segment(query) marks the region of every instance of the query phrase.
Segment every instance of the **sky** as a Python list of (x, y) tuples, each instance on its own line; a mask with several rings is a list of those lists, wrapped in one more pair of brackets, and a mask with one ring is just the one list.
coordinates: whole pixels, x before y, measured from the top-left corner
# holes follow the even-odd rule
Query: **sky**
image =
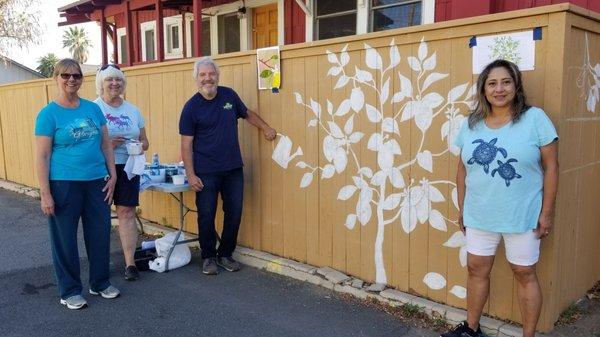
[[(38, 65), (37, 60), (48, 53), (53, 53), (60, 58), (71, 57), (67, 48), (62, 48), (62, 37), (64, 33), (69, 27), (76, 26), (85, 28), (88, 36), (92, 43), (92, 48), (89, 49), (89, 56), (86, 64), (100, 65), (101, 61), (100, 34), (100, 27), (94, 22), (76, 25), (59, 27), (58, 24), (60, 17), (57, 9), (68, 4), (76, 2), (78, 0), (41, 0), (35, 8), (41, 13), (39, 19), (43, 34), (39, 39), (40, 43), (36, 45), (31, 45), (27, 48), (21, 49), (14, 47), (8, 52), (8, 57), (34, 70)], [(111, 56), (112, 44), (107, 38), (108, 52)]]

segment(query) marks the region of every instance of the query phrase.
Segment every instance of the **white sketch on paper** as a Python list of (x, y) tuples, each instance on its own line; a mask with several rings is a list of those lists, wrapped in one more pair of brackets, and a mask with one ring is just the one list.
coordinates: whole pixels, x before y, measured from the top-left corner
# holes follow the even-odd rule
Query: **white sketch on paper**
[(580, 73), (576, 83), (581, 92), (580, 97), (585, 98), (587, 110), (592, 113), (595, 113), (596, 107), (600, 101), (600, 63), (597, 63), (593, 66), (590, 59), (590, 54), (588, 36), (587, 31), (585, 34), (585, 41), (584, 58), (582, 66), (580, 68)]
[(518, 65), (521, 71), (534, 70), (535, 64), (535, 40), (533, 40), (533, 34), (530, 29), (529, 31), (496, 35), (476, 37), (476, 45), (472, 47), (472, 60), (473, 74), (479, 74), (487, 64), (497, 59), (505, 59), (513, 62)]
[[(430, 53), (427, 43), (422, 40), (419, 45), (417, 56), (409, 56), (405, 58), (413, 74), (406, 75), (395, 71), (402, 59), (393, 38), (389, 45), (389, 64), (384, 65), (381, 54), (368, 44), (364, 44), (366, 69), (348, 67), (350, 59), (346, 44), (338, 54), (327, 50), (327, 59), (331, 65), (327, 75), (338, 79), (333, 90), (342, 90), (348, 85), (353, 86), (348, 95), (337, 106), (327, 98), (323, 105), (312, 98), (305, 99), (299, 92), (294, 93), (297, 104), (303, 105), (312, 116), (308, 122), (308, 127), (320, 127), (325, 135), (321, 146), (325, 161), (321, 166), (298, 160), (295, 166), (305, 171), (300, 183), (300, 188), (305, 188), (311, 184), (315, 175), (320, 175), (320, 180), (326, 180), (350, 170), (353, 174), (351, 183), (342, 187), (337, 194), (337, 199), (342, 201), (355, 200), (357, 205), (346, 217), (344, 225), (349, 231), (359, 224), (365, 226), (374, 222), (377, 227), (374, 249), (374, 262), (377, 283), (388, 284), (383, 256), (384, 228), (391, 224), (399, 224), (406, 234), (411, 233), (416, 227), (427, 223), (436, 230), (447, 232), (449, 223), (457, 230), (458, 226), (457, 220), (448, 218), (436, 207), (443, 207), (446, 199), (438, 187), (449, 186), (453, 205), (458, 208), (456, 185), (453, 181), (408, 177), (410, 167), (416, 165), (429, 172), (434, 172), (436, 159), (448, 154), (457, 155), (461, 151), (452, 144), (465, 118), (461, 110), (467, 111), (472, 105), (475, 87), (468, 82), (454, 86), (446, 93), (436, 92), (430, 89), (433, 84), (447, 78), (449, 74), (436, 71), (437, 52)], [(414, 123), (420, 134), (419, 146), (414, 157), (401, 162), (400, 130), (399, 123)], [(443, 244), (447, 247), (459, 249), (460, 263), (463, 268), (466, 264), (466, 250), (464, 246), (464, 235), (458, 230)], [(361, 163), (355, 150), (357, 144), (365, 141), (369, 150), (377, 153), (377, 164), (373, 168)], [(430, 289), (442, 289), (447, 286), (445, 278), (440, 273), (430, 272), (423, 276), (423, 281)], [(379, 131), (369, 134), (355, 129), (355, 117), (359, 114), (365, 114), (369, 122), (377, 125)], [(435, 154), (424, 147), (426, 138), (436, 139), (441, 136), (445, 149)], [(293, 146), (290, 137), (282, 136), (276, 147), (289, 154)], [(437, 118), (444, 120), (437, 137), (429, 132), (433, 122)], [(465, 290), (456, 284), (449, 293), (464, 299)], [(400, 91), (390, 92), (392, 76), (399, 76)], [(376, 105), (365, 102), (365, 91), (372, 91), (376, 97)], [(401, 107), (392, 113), (384, 114), (384, 105), (394, 103)], [(290, 161), (278, 160), (274, 152), (273, 158), (285, 169)], [(297, 157), (302, 156), (302, 150), (298, 146)]]

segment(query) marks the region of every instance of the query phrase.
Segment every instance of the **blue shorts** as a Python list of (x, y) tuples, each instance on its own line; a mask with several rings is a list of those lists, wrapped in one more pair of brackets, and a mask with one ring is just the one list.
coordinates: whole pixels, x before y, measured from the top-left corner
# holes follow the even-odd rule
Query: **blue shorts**
[(117, 180), (114, 191), (113, 198), (115, 206), (120, 206), (135, 207), (139, 205), (139, 194), (140, 176), (136, 175), (130, 181), (127, 176), (124, 170), (124, 164), (117, 164), (116, 167)]

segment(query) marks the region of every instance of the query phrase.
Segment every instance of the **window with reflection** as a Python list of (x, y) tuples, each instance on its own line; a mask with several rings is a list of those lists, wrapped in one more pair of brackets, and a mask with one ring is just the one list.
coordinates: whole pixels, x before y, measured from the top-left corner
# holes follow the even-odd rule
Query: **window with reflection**
[(228, 14), (218, 16), (218, 46), (219, 54), (240, 51), (240, 22), (237, 15), (237, 12)]
[(356, 28), (357, 4), (355, 0), (315, 0), (315, 10), (316, 14), (315, 21), (315, 38), (319, 40), (336, 37), (352, 35), (356, 34)]
[(416, 25), (421, 24), (422, 12), (422, 1), (418, 0), (371, 0), (371, 26), (371, 31), (379, 31)]

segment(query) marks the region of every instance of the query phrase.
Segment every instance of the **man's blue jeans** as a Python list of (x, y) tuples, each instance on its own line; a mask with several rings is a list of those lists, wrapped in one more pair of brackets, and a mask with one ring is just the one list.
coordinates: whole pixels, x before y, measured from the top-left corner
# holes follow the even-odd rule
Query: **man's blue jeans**
[(80, 277), (80, 269), (77, 236), (78, 225), (80, 218), (83, 226), (83, 233), (89, 264), (89, 286), (92, 291), (101, 291), (109, 287), (110, 221), (110, 207), (104, 199), (106, 193), (101, 191), (106, 183), (103, 179), (88, 181), (50, 181), (50, 189), (55, 205), (55, 214), (49, 217), (49, 225), (52, 254), (60, 296), (63, 299), (82, 293), (82, 285)]
[[(196, 205), (198, 212), (198, 223), (199, 239), (202, 258), (221, 257), (230, 257), (236, 248), (238, 231), (241, 221), (243, 202), (243, 170), (241, 167), (236, 169), (205, 174), (198, 174), (204, 185), (203, 189), (196, 193)], [(218, 250), (216, 248), (216, 241), (215, 218), (217, 207), (218, 194), (221, 194), (224, 215), (223, 226), (223, 230)]]

